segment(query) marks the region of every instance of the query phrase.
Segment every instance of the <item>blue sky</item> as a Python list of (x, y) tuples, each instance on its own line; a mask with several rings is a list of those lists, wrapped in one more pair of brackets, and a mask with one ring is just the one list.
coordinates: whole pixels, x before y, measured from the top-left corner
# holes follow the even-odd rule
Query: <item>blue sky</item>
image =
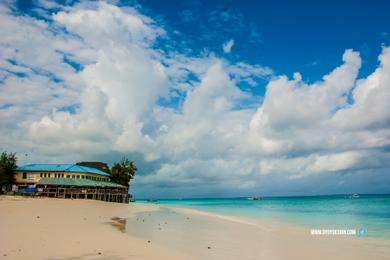
[(132, 185), (132, 192), (138, 197), (181, 197), (326, 194), (333, 193), (390, 193), (389, 159), (390, 135), (390, 78), (390, 25), (388, 1), (110, 1), (103, 2), (35, 0), (31, 1), (8, 1), (0, 4), (0, 88), (1, 150), (17, 152), (21, 163), (71, 163), (84, 160), (99, 160), (112, 163), (125, 156), (135, 160), (140, 170)]
[[(339, 58), (346, 48), (352, 48), (360, 52), (365, 64), (360, 72), (363, 77), (371, 72), (377, 65), (377, 58), (381, 50), (382, 43), (387, 46), (390, 40), (389, 30), (390, 22), (388, 15), (390, 8), (390, 3), (385, 1), (294, 1), (276, 0), (278, 1), (170, 1), (166, 2), (156, 1), (138, 1), (141, 5), (147, 8), (149, 14), (160, 19), (173, 29), (183, 33), (177, 40), (186, 42), (193, 51), (201, 52), (204, 47), (222, 55), (221, 43), (232, 37), (235, 41), (233, 54), (224, 56), (228, 59), (243, 60), (250, 63), (261, 63), (271, 67), (278, 74), (292, 75), (295, 71), (299, 70), (311, 81), (319, 80), (322, 76), (340, 63)], [(127, 1), (122, 1), (125, 6)]]

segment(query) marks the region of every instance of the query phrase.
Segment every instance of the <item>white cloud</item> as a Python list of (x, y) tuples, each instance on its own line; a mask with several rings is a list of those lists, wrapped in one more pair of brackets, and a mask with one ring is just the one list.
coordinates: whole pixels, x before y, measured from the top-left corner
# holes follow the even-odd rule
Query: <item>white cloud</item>
[(222, 47), (225, 54), (226, 53), (230, 53), (232, 48), (234, 45), (234, 39), (232, 39), (224, 43)]
[(379, 58), (380, 66), (370, 75), (366, 79), (361, 79), (357, 82), (356, 87), (353, 91), (353, 97), (354, 103), (344, 109), (337, 111), (337, 112), (333, 120), (335, 124), (343, 129), (388, 129), (390, 126), (390, 84), (390, 48), (384, 48), (382, 53)]

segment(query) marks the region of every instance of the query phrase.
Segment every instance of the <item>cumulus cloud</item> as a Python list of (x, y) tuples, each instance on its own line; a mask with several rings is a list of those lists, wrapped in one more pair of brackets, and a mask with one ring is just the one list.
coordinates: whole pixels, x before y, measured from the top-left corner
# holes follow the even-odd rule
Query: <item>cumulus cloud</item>
[[(291, 80), (286, 75), (275, 76), (270, 68), (258, 64), (234, 63), (210, 53), (195, 56), (167, 50), (158, 41), (169, 41), (169, 33), (154, 20), (129, 7), (120, 7), (105, 3), (83, 4), (65, 7), (54, 6), (60, 10), (45, 21), (29, 16), (18, 16), (5, 6), (0, 7), (1, 25), (0, 54), (0, 90), (1, 148), (23, 154), (28, 151), (30, 158), (21, 158), (22, 162), (72, 162), (87, 159), (117, 160), (120, 155), (135, 158), (140, 166), (140, 172), (136, 179), (135, 193), (160, 195), (165, 192), (181, 191), (189, 195), (209, 194), (213, 191), (223, 194), (242, 194), (252, 191), (265, 192), (281, 188), (282, 183), (289, 185), (327, 176), (340, 180), (346, 175), (388, 171), (390, 136), (390, 47), (383, 47), (378, 68), (366, 78), (357, 78), (362, 61), (359, 53), (352, 50), (345, 50), (341, 64), (317, 82), (309, 84), (298, 71)], [(264, 97), (259, 97), (239, 86), (244, 82), (255, 88), (259, 79), (269, 79)], [(231, 40), (222, 47), (226, 53), (230, 52), (235, 41)]]

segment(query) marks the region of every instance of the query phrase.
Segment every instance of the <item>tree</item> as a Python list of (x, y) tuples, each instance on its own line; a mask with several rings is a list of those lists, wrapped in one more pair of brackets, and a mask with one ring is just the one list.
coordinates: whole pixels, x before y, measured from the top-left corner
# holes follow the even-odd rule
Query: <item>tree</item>
[(133, 162), (128, 160), (127, 158), (123, 158), (119, 163), (115, 163), (111, 169), (111, 181), (115, 183), (116, 183), (129, 187), (129, 183), (131, 179), (133, 179), (135, 174), (137, 170), (137, 168)]
[(0, 186), (12, 184), (15, 182), (15, 176), (17, 165), (17, 160), (16, 155), (15, 153), (11, 153), (3, 152), (0, 156)]

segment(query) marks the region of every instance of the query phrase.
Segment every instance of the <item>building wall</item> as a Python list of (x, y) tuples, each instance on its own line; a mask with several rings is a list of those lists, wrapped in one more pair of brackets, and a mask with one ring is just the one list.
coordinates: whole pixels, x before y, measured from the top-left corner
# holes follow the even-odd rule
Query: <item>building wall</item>
[(52, 172), (46, 171), (46, 172), (24, 171), (17, 171), (15, 176), (16, 182), (17, 183), (21, 183), (34, 184), (38, 182), (41, 178), (84, 178), (91, 179), (99, 181), (109, 181), (109, 177), (91, 173), (79, 172)]

